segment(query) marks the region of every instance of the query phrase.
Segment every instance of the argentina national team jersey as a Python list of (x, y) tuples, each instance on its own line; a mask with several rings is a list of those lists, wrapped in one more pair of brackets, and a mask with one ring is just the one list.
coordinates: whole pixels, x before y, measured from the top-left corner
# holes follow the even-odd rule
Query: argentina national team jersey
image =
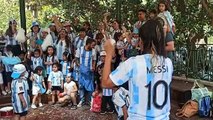
[(15, 38), (15, 36), (13, 37), (6, 36), (7, 43), (5, 44), (8, 45), (17, 45), (18, 43), (18, 42)]
[(103, 96), (112, 96), (113, 94), (113, 93), (112, 89), (107, 89), (103, 88), (102, 91)]
[(56, 53), (59, 60), (63, 60), (63, 54), (67, 49), (69, 53), (71, 53), (68, 49), (69, 47), (66, 46), (66, 44), (65, 40), (61, 41), (63, 40), (59, 40), (57, 44), (55, 44), (56, 49)]
[(77, 49), (85, 46), (86, 42), (86, 41), (88, 38), (88, 36), (85, 36), (84, 39), (80, 39), (79, 35), (78, 37), (75, 38), (74, 45), (75, 49)]
[(92, 68), (92, 61), (94, 60), (95, 62), (96, 58), (96, 53), (94, 49), (90, 51), (86, 51), (84, 47), (80, 47), (82, 48), (77, 49), (76, 53), (76, 57), (80, 59), (80, 64), (84, 66), (89, 67), (91, 70)]
[[(12, 99), (12, 105), (15, 113), (21, 113), (27, 111), (29, 107), (30, 102), (29, 97), (27, 92), (28, 86), (27, 88), (26, 82), (23, 82), (26, 80), (17, 79), (15, 80), (13, 80), (11, 84), (12, 96), (11, 95)], [(27, 107), (25, 108), (22, 107), (22, 103), (19, 97), (19, 94), (23, 94), (24, 99), (27, 105)]]
[(52, 86), (61, 86), (62, 84), (63, 79), (63, 75), (61, 71), (57, 71), (57, 72), (52, 71), (52, 73), (51, 71), (48, 78), (48, 82), (49, 80), (52, 84)]
[(44, 80), (43, 76), (42, 75), (34, 74), (35, 81), (34, 79), (33, 84), (33, 85), (38, 86), (38, 84), (42, 85), (42, 83)]
[(71, 65), (70, 62), (65, 61), (61, 61), (60, 63), (62, 67), (62, 72), (65, 77), (69, 72), (70, 66)]
[(116, 91), (115, 92), (112, 97), (112, 100), (115, 106), (115, 108), (118, 114), (118, 120), (122, 120), (120, 119), (123, 115), (123, 111), (122, 109), (125, 105), (128, 109), (129, 105), (129, 90), (128, 92), (125, 88), (121, 87)]
[[(130, 105), (128, 109), (128, 120), (169, 120), (170, 108), (170, 85), (172, 77), (173, 69), (172, 63), (170, 59), (168, 58), (163, 59), (163, 57), (159, 57), (155, 58), (150, 54), (144, 54), (146, 55), (135, 56), (137, 57), (132, 57), (118, 66), (117, 69), (110, 74), (110, 78), (116, 86), (121, 85), (127, 81), (129, 81), (130, 103)], [(151, 64), (151, 61), (153, 61), (153, 64)]]
[[(13, 66), (15, 65), (12, 65), (4, 64), (5, 70), (5, 72), (12, 72)], [(7, 57), (13, 57), (13, 55), (14, 54), (10, 53), (5, 52), (4, 55)]]
[(72, 74), (75, 81), (78, 81), (79, 79), (79, 68), (74, 61), (73, 66), (73, 73)]
[[(53, 56), (47, 56), (46, 61), (47, 62), (52, 62), (53, 63), (58, 62), (58, 60), (57, 56), (54, 56), (54, 59)], [(52, 73), (52, 65), (46, 65), (46, 69), (48, 76), (50, 73), (51, 71)]]
[(39, 66), (43, 66), (43, 61), (41, 57), (35, 58), (36, 57), (31, 57), (31, 60), (33, 64), (33, 69), (34, 71), (36, 67)]

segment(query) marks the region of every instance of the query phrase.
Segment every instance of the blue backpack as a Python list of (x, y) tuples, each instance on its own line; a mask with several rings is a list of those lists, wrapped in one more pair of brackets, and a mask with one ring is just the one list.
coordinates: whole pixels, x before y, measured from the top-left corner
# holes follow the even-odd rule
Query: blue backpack
[(207, 96), (203, 97), (203, 98), (199, 100), (199, 108), (198, 113), (200, 117), (209, 117), (210, 115), (210, 114), (212, 107), (211, 100), (210, 96)]

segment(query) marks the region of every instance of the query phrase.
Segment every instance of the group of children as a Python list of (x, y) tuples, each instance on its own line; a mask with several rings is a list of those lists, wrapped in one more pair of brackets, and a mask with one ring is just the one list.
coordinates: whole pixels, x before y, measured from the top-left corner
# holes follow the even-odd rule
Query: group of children
[[(31, 107), (33, 109), (37, 108), (37, 102), (39, 107), (43, 107), (41, 94), (52, 94), (52, 100), (51, 104), (59, 103), (64, 106), (71, 102), (72, 104), (71, 110), (86, 104), (85, 99), (89, 102), (88, 104), (92, 107), (94, 103), (91, 104), (91, 99), (95, 99), (97, 96), (101, 97), (101, 108), (99, 112), (102, 114), (112, 113), (116, 110), (120, 120), (128, 118), (127, 111), (130, 101), (128, 97), (128, 83), (125, 84), (112, 89), (106, 89), (101, 87), (101, 79), (106, 53), (104, 50), (104, 42), (109, 39), (114, 39), (116, 42), (115, 46), (116, 50), (116, 55), (113, 59), (112, 68), (115, 69), (120, 64), (130, 57), (138, 55), (143, 53), (142, 43), (139, 37), (139, 29), (145, 22), (146, 9), (139, 10), (139, 21), (134, 24), (132, 32), (119, 28), (120, 24), (117, 20), (113, 20), (112, 24), (108, 24), (106, 20), (100, 23), (97, 31), (93, 34), (91, 34), (90, 24), (86, 21), (85, 24), (80, 30), (77, 37), (71, 27), (70, 23), (60, 23), (54, 17), (53, 22), (49, 27), (49, 31), (44, 29), (41, 36), (39, 24), (34, 22), (33, 23), (31, 28), (32, 32), (26, 36), (30, 41), (28, 52), (21, 52), (17, 55), (13, 45), (7, 44), (3, 56), (10, 58), (17, 57), (18, 55), (21, 64), (4, 64), (4, 61), (0, 66), (0, 86), (2, 95), (10, 94), (12, 89), (12, 97), (15, 103), (24, 106), (22, 110), (23, 111), (15, 110), (16, 113), (21, 113), (20, 116), (25, 116), (27, 108), (28, 100), (27, 92), (32, 93), (33, 97)], [(172, 30), (174, 26), (174, 23), (170, 14), (166, 9), (166, 4), (160, 2), (159, 9), (163, 20), (167, 21), (170, 30), (165, 32), (165, 36), (168, 36), (169, 42), (172, 41), (174, 32)], [(45, 35), (51, 35), (52, 44), (45, 47)], [(151, 11), (150, 19), (155, 19), (156, 15), (156, 11)], [(3, 87), (3, 80), (2, 73), (7, 84)], [(106, 19), (110, 15), (106, 14), (103, 19)], [(17, 97), (21, 98), (20, 101), (16, 101)], [(88, 98), (85, 97), (85, 93), (88, 93)], [(112, 31), (108, 30), (112, 28), (114, 29)], [(17, 74), (19, 75), (14, 77), (13, 75)], [(21, 67), (24, 70), (20, 70), (20, 65)], [(63, 28), (59, 24), (63, 24)], [(21, 97), (19, 93), (23, 93)], [(161, 6), (164, 5), (164, 10)], [(12, 88), (10, 87), (12, 81)], [(12, 38), (16, 38), (13, 35)], [(84, 61), (88, 61), (85, 64)], [(24, 69), (21, 65), (24, 65)], [(87, 75), (87, 78), (83, 75)], [(3, 65), (4, 67), (4, 73), (3, 70)]]

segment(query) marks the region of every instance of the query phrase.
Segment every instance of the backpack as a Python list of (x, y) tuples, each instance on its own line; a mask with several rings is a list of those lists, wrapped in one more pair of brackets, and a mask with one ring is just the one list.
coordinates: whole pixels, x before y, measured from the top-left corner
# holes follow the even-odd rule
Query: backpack
[(190, 100), (188, 101), (184, 104), (182, 108), (177, 110), (176, 116), (181, 118), (184, 117), (190, 118), (192, 116), (196, 114), (197, 114), (198, 110), (198, 103), (196, 101)]
[(210, 117), (210, 115), (212, 108), (211, 100), (210, 96), (207, 96), (203, 97), (203, 98), (199, 100), (199, 108), (198, 113), (200, 117)]

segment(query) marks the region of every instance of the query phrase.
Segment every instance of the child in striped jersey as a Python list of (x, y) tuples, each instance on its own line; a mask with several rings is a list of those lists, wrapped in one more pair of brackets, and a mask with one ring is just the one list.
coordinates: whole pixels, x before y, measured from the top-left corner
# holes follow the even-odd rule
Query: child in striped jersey
[(71, 56), (70, 56), (69, 52), (64, 52), (63, 55), (63, 59), (60, 63), (62, 72), (64, 77), (64, 82), (65, 80), (65, 79), (68, 73), (70, 73), (71, 63), (71, 59), (70, 61)]
[[(12, 78), (11, 77), (13, 65), (4, 64), (5, 70), (6, 81), (5, 81), (7, 85), (7, 87), (6, 91), (9, 95), (11, 92), (11, 86)], [(14, 57), (14, 55), (12, 51), (12, 46), (11, 45), (7, 45), (6, 48), (5, 53), (4, 51), (4, 56), (9, 57)]]
[(71, 67), (72, 71), (72, 75), (74, 79), (74, 81), (78, 82), (79, 78), (79, 66), (77, 66), (76, 61), (76, 59), (73, 59), (72, 62)]
[(54, 63), (53, 66), (53, 71), (51, 72), (50, 73), (48, 78), (48, 82), (51, 82), (52, 86), (52, 104), (55, 104), (56, 102), (55, 96), (56, 97), (57, 95), (59, 101), (59, 96), (58, 96), (60, 92), (63, 88), (63, 75), (61, 71), (59, 71), (60, 65), (58, 63)]
[[(102, 99), (101, 110), (100, 114), (113, 113), (114, 113), (114, 105), (112, 101), (113, 90), (112, 89), (108, 89), (102, 88)], [(104, 63), (98, 67), (98, 72), (100, 76), (102, 76), (103, 69), (104, 65)], [(100, 78), (101, 81), (101, 77)], [(110, 107), (107, 107), (108, 106)]]
[[(7, 93), (4, 88), (3, 74), (2, 73), (4, 69), (3, 70), (3, 65), (0, 59), (0, 90), (2, 95), (7, 95)], [(0, 54), (1, 54), (1, 53), (0, 52)]]
[(18, 64), (13, 67), (13, 72), (11, 76), (13, 79), (11, 86), (12, 88), (12, 94), (11, 99), (12, 97), (12, 103), (13, 109), (15, 113), (16, 114), (14, 119), (19, 120), (26, 120), (26, 116), (28, 112), (30, 101), (27, 90), (28, 89), (26, 80), (23, 78), (25, 78), (24, 76), (26, 72), (26, 70), (25, 66), (21, 64)]
[(37, 99), (38, 99), (39, 105), (39, 107), (42, 107), (43, 106), (41, 102), (41, 88), (39, 87), (39, 83), (41, 87), (42, 86), (46, 89), (43, 76), (42, 77), (42, 73), (43, 67), (39, 66), (37, 66), (34, 72), (35, 73), (32, 73), (30, 78), (33, 82), (32, 91), (33, 96), (34, 94), (31, 107), (34, 109), (37, 108), (35, 104), (36, 100)]
[[(46, 69), (47, 79), (50, 73), (51, 71), (52, 73), (52, 67), (53, 63), (58, 63), (59, 62), (58, 58), (55, 54), (55, 50), (54, 50), (53, 46), (48, 46), (46, 52), (47, 53), (44, 64), (46, 65)], [(45, 81), (46, 84), (48, 84), (48, 88), (47, 92), (45, 93), (50, 94), (51, 92), (51, 83), (49, 82), (47, 83), (47, 81)]]
[(32, 70), (36, 70), (34, 69), (38, 66), (43, 66), (42, 52), (42, 50), (40, 49), (36, 49), (34, 50), (34, 54), (35, 55), (31, 56), (32, 66)]
[(112, 100), (115, 106), (115, 108), (118, 114), (118, 120), (126, 120), (128, 116), (128, 114), (127, 110), (129, 106), (129, 90), (128, 92), (125, 88), (121, 87), (114, 87), (113, 90), (114, 93), (113, 94)]

